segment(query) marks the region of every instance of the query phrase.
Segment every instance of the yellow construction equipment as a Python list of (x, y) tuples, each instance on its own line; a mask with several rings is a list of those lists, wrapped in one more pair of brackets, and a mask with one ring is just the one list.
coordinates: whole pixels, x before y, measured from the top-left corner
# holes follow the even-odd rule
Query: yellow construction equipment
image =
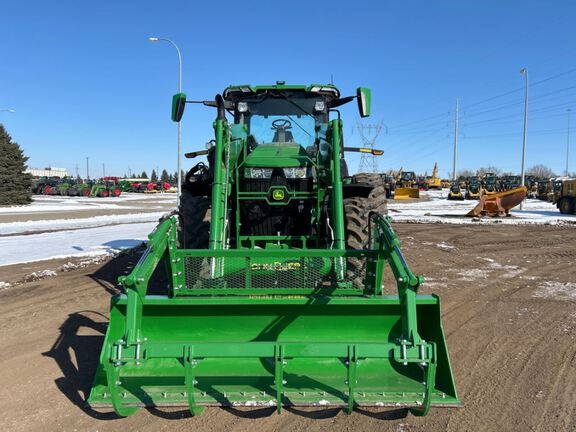
[(447, 198), (449, 200), (464, 200), (464, 196), (458, 183), (459, 182), (454, 182), (451, 187)]
[(440, 178), (438, 177), (437, 162), (436, 162), (434, 166), (432, 176), (428, 176), (427, 178), (428, 188), (431, 189), (442, 189), (442, 183)]
[(398, 184), (401, 186), (395, 188), (394, 199), (419, 199), (419, 189), (416, 184), (416, 176), (414, 172), (408, 172), (402, 172), (402, 173)]

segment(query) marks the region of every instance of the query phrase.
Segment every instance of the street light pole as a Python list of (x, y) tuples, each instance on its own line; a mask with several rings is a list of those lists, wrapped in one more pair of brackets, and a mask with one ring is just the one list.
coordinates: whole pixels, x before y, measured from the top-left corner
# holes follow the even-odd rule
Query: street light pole
[(569, 157), (570, 137), (570, 123), (571, 109), (567, 109), (568, 120), (567, 131), (566, 153), (566, 158), (565, 175), (567, 178), (569, 171)]
[[(526, 68), (523, 68), (520, 72), (525, 78), (525, 90), (524, 113), (523, 140), (522, 151), (521, 176), (521, 186), (525, 186), (525, 159), (526, 147), (527, 133), (528, 111), (528, 87), (529, 83), (528, 76), (528, 72)], [(523, 201), (520, 204), (520, 211), (523, 207)]]
[[(181, 121), (178, 121), (178, 139), (177, 172), (177, 207), (179, 207), (181, 194), (181, 146), (182, 134)], [(178, 46), (171, 40), (167, 38), (150, 37), (148, 41), (153, 42), (164, 41), (170, 43), (175, 49), (177, 53), (178, 57), (178, 93), (182, 93), (182, 58), (180, 50)]]
[(456, 100), (455, 116), (454, 139), (454, 145), (453, 164), (452, 179), (454, 183), (456, 180), (456, 171), (457, 155), (458, 143), (459, 109), (459, 100), (457, 97)]

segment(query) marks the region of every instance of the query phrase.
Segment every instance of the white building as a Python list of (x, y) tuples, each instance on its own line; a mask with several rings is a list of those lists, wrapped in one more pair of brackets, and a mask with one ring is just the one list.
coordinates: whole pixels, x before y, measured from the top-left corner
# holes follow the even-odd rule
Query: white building
[(58, 177), (62, 178), (64, 177), (68, 177), (69, 175), (66, 169), (64, 168), (50, 167), (46, 167), (48, 168), (42, 169), (29, 168), (24, 172), (30, 174), (34, 177)]

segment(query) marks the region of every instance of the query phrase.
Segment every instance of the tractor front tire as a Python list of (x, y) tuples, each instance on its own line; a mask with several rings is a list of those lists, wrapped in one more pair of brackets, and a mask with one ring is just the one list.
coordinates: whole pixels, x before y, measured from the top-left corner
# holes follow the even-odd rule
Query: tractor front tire
[(211, 216), (211, 198), (204, 196), (194, 196), (183, 189), (180, 199), (179, 214), (179, 239), (180, 247), (187, 249), (207, 249), (209, 245), (210, 226)]
[[(346, 247), (349, 249), (361, 250), (370, 248), (369, 240), (369, 216), (372, 211), (384, 215), (388, 215), (385, 188), (381, 186), (374, 189), (368, 198), (358, 197), (352, 197), (344, 199), (345, 221)], [(358, 258), (348, 258), (347, 263), (347, 279), (353, 283), (355, 289), (363, 289), (366, 266), (362, 259)]]

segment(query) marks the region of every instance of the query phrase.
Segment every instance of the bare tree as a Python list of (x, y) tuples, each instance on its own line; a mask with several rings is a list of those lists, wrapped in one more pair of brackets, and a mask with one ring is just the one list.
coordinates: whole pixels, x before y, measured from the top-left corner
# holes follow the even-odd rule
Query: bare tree
[(462, 177), (469, 177), (474, 176), (476, 175), (474, 171), (468, 169), (464, 169), (457, 172), (457, 178)]
[(526, 171), (526, 174), (541, 178), (548, 178), (555, 177), (556, 175), (553, 171), (553, 170), (546, 166), (541, 164), (537, 164)]
[(482, 167), (477, 170), (478, 175), (481, 176), (487, 173), (492, 173), (498, 176), (500, 176), (502, 174), (502, 170), (501, 169), (494, 166), (488, 166), (486, 167)]

